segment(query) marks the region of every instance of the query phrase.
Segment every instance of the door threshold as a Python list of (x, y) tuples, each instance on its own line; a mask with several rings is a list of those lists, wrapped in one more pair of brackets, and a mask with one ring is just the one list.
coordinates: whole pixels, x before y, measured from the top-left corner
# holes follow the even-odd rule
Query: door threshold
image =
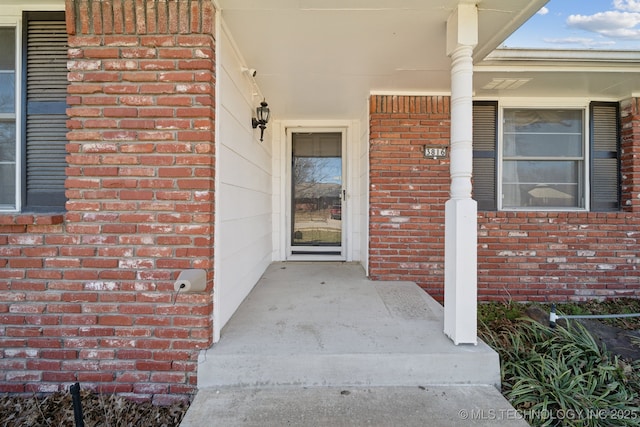
[(308, 254), (291, 254), (287, 257), (287, 261), (346, 261), (346, 257), (342, 255), (318, 254), (306, 253)]

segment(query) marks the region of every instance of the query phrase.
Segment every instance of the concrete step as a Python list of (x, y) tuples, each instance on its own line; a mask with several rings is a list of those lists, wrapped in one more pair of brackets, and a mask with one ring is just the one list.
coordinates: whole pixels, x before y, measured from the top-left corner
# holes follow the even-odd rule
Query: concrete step
[(198, 393), (181, 425), (185, 427), (209, 425), (232, 426), (423, 426), (492, 425), (523, 426), (528, 425), (499, 393), (500, 371), (498, 354), (480, 340), (477, 345), (455, 345), (443, 334), (443, 307), (413, 282), (371, 282), (365, 276), (361, 266), (348, 263), (273, 263), (222, 331), (221, 340), (200, 354), (198, 368)]
[(405, 386), (448, 385), (490, 385), (499, 386), (500, 378), (496, 374), (496, 368), (499, 364), (497, 355), (493, 352), (472, 351), (463, 353), (415, 354), (392, 353), (388, 354), (337, 354), (245, 355), (241, 354), (225, 355), (206, 355), (207, 362), (200, 365), (198, 380), (199, 387), (298, 385), (303, 386)]
[(469, 425), (474, 426), (493, 426), (524, 427), (529, 426), (495, 388), (490, 386), (442, 386), (438, 387), (326, 387), (220, 388), (199, 390), (180, 427), (220, 426), (269, 427), (281, 426), (330, 427), (364, 426), (377, 427), (399, 426), (406, 427), (435, 427)]
[(477, 345), (455, 345), (443, 334), (443, 307), (413, 282), (373, 282), (366, 279), (360, 266), (341, 263), (318, 264), (278, 263), (272, 265), (223, 330), (221, 340), (199, 355), (198, 388), (270, 385), (329, 386), (415, 386), (459, 384), (500, 386), (499, 359), (497, 353), (480, 340)]

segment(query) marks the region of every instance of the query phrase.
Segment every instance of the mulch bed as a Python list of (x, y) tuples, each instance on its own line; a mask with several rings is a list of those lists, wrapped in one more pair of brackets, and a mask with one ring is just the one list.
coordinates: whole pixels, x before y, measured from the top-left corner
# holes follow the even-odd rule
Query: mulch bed
[[(123, 427), (127, 426), (154, 427), (170, 427), (179, 425), (188, 408), (189, 404), (185, 402), (175, 403), (169, 406), (156, 406), (149, 402), (137, 402), (115, 395), (103, 395), (82, 391), (81, 396), (84, 426), (89, 427)], [(75, 426), (74, 412), (72, 398), (70, 393), (57, 392), (53, 394), (29, 397), (12, 395), (0, 396), (0, 426), (7, 427), (36, 427), (46, 426), (57, 427), (61, 426), (70, 427)]]

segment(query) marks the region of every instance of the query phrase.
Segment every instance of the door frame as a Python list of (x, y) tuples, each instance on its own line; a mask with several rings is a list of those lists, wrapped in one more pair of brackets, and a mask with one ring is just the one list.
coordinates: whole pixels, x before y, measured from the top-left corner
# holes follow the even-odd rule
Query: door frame
[[(303, 261), (353, 261), (351, 233), (353, 233), (353, 220), (354, 216), (352, 198), (354, 189), (352, 179), (354, 175), (352, 156), (354, 131), (354, 122), (341, 120), (329, 121), (283, 121), (279, 123), (279, 138), (275, 139), (274, 156), (274, 168), (280, 172), (274, 175), (274, 236), (277, 240), (278, 249), (274, 253), (274, 260)], [(341, 255), (315, 254), (291, 254), (291, 179), (292, 143), (291, 136), (292, 132), (341, 132), (343, 136), (342, 142), (343, 188), (346, 192), (343, 202), (342, 231)]]
[[(287, 260), (346, 260), (346, 240), (347, 232), (346, 221), (341, 219), (341, 241), (340, 246), (332, 246), (332, 253), (339, 249), (340, 254), (332, 254), (324, 253), (325, 249), (318, 248), (317, 253), (294, 254), (294, 248), (291, 243), (292, 239), (293, 204), (293, 188), (292, 181), (293, 177), (292, 168), (292, 163), (293, 133), (310, 133), (314, 134), (327, 133), (341, 133), (341, 192), (346, 195), (348, 190), (347, 179), (347, 170), (346, 166), (347, 158), (347, 129), (342, 127), (336, 128), (330, 128), (290, 127), (286, 129), (286, 159), (287, 165), (286, 182), (288, 191), (285, 198), (287, 217), (286, 239), (287, 243), (286, 250)], [(342, 196), (342, 211), (347, 213), (344, 217), (348, 216), (346, 201), (346, 196)], [(305, 249), (315, 253), (316, 251), (307, 247)]]

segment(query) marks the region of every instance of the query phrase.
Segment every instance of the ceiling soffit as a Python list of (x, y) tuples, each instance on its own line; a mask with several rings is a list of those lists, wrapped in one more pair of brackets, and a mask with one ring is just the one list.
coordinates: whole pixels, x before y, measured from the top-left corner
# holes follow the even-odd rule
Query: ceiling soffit
[[(371, 92), (420, 93), (448, 93), (450, 89), (450, 61), (445, 52), (447, 19), (457, 6), (458, 0), (218, 0), (222, 19), (248, 67), (257, 70), (255, 81), (272, 108), (275, 119), (351, 119), (360, 117), (368, 96)], [(493, 50), (516, 28), (544, 4), (544, 0), (485, 0), (479, 2), (479, 43), (475, 56), (476, 61)]]

